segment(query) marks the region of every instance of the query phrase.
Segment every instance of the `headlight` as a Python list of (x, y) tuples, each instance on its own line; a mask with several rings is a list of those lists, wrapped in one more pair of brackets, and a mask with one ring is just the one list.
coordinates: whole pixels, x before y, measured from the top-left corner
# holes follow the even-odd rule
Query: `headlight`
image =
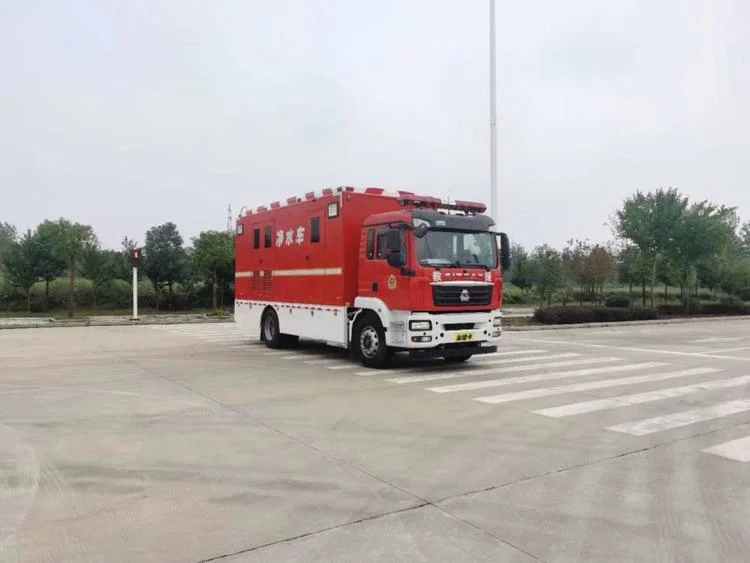
[(427, 320), (413, 320), (409, 322), (409, 329), (412, 331), (428, 331), (432, 329), (431, 321)]
[(502, 321), (502, 317), (495, 317), (493, 320), (493, 327), (497, 327), (501, 326)]

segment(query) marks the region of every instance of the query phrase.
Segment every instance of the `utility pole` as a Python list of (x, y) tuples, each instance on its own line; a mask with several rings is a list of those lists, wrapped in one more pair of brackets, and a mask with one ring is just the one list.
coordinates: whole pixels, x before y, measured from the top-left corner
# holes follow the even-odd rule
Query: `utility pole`
[(232, 214), (231, 203), (229, 203), (227, 209), (227, 231), (230, 235), (231, 234), (233, 233), (232, 222)]
[(133, 304), (133, 308), (132, 319), (137, 321), (138, 317), (138, 266), (141, 262), (142, 252), (141, 248), (136, 248), (131, 251), (131, 257), (133, 280), (132, 278)]
[(495, 29), (495, 0), (490, 0), (490, 107), (490, 202), (490, 215), (494, 220), (499, 225), (498, 199), (497, 186), (497, 151), (496, 124), (497, 120), (496, 111), (496, 52)]

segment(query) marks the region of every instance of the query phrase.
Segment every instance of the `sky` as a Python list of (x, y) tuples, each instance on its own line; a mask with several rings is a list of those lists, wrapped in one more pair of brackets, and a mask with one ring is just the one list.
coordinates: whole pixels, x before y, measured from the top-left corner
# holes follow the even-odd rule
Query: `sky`
[[(226, 229), (228, 203), (234, 211), (332, 186), (379, 186), (446, 198), (490, 201), (489, 102), (489, 0), (127, 0), (1, 0), (0, 5), (0, 218), (25, 231), (47, 218), (65, 217), (94, 226), (103, 247), (118, 247), (124, 235), (141, 242), (149, 226), (175, 221), (187, 242), (203, 229)], [(514, 2), (497, 0), (498, 227), (529, 248), (546, 242), (559, 248), (572, 238), (605, 241), (613, 237), (608, 223), (624, 199), (638, 190), (674, 187), (691, 198), (737, 206), (741, 217), (750, 221), (750, 3), (743, 0), (679, 0), (611, 2), (584, 0)]]

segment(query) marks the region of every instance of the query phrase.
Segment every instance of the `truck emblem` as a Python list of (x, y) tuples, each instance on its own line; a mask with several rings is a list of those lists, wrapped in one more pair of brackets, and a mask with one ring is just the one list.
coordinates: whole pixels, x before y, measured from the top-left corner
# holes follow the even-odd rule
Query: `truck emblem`
[(394, 290), (395, 289), (397, 285), (397, 281), (395, 275), (391, 274), (388, 279), (387, 285), (390, 290)]
[(470, 299), (470, 295), (468, 290), (464, 289), (461, 293), (459, 298), (462, 303), (468, 303)]

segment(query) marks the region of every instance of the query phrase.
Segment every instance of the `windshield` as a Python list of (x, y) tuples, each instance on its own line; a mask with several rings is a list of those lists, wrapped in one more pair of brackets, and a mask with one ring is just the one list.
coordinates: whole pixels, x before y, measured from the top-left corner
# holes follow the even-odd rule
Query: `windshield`
[(426, 266), (495, 268), (497, 264), (496, 242), (493, 234), (489, 232), (468, 232), (437, 230), (430, 230), (424, 237), (416, 239), (417, 243), (417, 253), (420, 264)]

